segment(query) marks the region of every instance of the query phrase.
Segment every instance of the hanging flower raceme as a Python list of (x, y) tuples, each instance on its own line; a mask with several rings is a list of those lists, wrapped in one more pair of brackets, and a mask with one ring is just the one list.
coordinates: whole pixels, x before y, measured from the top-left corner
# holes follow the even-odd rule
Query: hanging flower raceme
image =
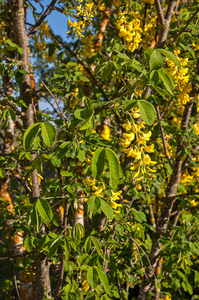
[(84, 3), (83, 5), (83, 0), (79, 0), (75, 6), (74, 5), (73, 10), (75, 10), (74, 15), (76, 11), (76, 18), (80, 19), (81, 20), (77, 21), (72, 22), (69, 18), (68, 20), (68, 24), (71, 29), (68, 33), (73, 32), (73, 36), (74, 38), (76, 34), (78, 40), (80, 37), (84, 37), (83, 33), (85, 29), (85, 25), (86, 23), (90, 23), (96, 14), (96, 10), (94, 7), (94, 3)]
[(138, 49), (140, 43), (142, 39), (142, 28), (141, 28), (139, 12), (130, 12), (128, 13), (128, 17), (131, 17), (131, 21), (128, 20), (125, 14), (120, 10), (119, 14), (121, 17), (119, 20), (117, 24), (117, 28), (119, 29), (119, 37), (121, 37), (127, 42), (127, 46), (128, 50), (132, 52), (136, 49)]
[[(132, 120), (132, 122), (128, 121), (123, 126), (127, 132), (123, 133), (123, 140), (121, 138), (122, 150), (128, 157), (132, 157), (134, 160), (134, 164), (129, 168), (136, 173), (134, 173), (133, 177), (143, 176), (143, 174), (150, 174), (151, 177), (156, 177), (153, 173), (157, 172), (149, 167), (149, 166), (156, 164), (156, 162), (151, 160), (150, 156), (146, 153), (152, 153), (154, 150), (154, 144), (149, 145), (145, 144), (150, 140), (151, 131), (146, 133), (143, 131), (145, 128), (145, 122), (138, 123), (140, 122)], [(131, 114), (134, 118), (139, 118), (140, 114), (139, 113), (139, 109), (134, 108)]]

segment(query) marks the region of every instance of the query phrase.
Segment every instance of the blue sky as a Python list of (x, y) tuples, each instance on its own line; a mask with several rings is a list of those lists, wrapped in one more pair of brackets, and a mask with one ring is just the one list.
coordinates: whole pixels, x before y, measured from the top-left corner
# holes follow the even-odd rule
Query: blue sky
[[(48, 20), (48, 23), (49, 25), (52, 29), (55, 34), (60, 35), (66, 42), (67, 38), (67, 33), (68, 29), (67, 22), (67, 17), (63, 14), (55, 10), (54, 10), (46, 17), (45, 21)], [(35, 22), (31, 12), (29, 9), (27, 16), (27, 22), (31, 24), (35, 24)], [(51, 107), (48, 103), (44, 102), (40, 102), (40, 109), (42, 110), (47, 109), (45, 108), (51, 109)], [(41, 12), (42, 10), (39, 4), (32, 1), (31, 2), (37, 10), (37, 12)], [(43, 0), (41, 2), (44, 7), (45, 10), (49, 4), (51, 1), (49, 0)], [(55, 5), (58, 6), (60, 5)]]

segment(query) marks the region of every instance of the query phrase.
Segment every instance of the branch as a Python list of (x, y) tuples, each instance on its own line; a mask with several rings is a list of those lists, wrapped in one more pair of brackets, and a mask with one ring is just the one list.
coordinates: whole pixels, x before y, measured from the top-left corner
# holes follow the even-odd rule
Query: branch
[(197, 14), (199, 12), (199, 8), (198, 8), (191, 18), (188, 20), (186, 24), (176, 36), (173, 41), (173, 43), (175, 43), (180, 35), (184, 32), (185, 32), (186, 29), (191, 22)]
[(67, 124), (67, 120), (61, 108), (58, 103), (57, 99), (51, 92), (42, 80), (41, 82), (45, 87), (50, 94), (52, 96), (56, 103), (60, 111), (63, 118), (66, 122)]
[(72, 56), (76, 58), (76, 59), (84, 68), (92, 79), (93, 81), (97, 86), (101, 92), (103, 96), (106, 101), (110, 101), (109, 100), (102, 87), (100, 83), (98, 82), (93, 74), (84, 62), (85, 61), (83, 61), (78, 57), (76, 53), (69, 48), (67, 44), (62, 41), (61, 38), (55, 35), (54, 34), (51, 30), (50, 32), (51, 34), (60, 44), (62, 46), (67, 50), (69, 51)]
[(157, 105), (156, 109), (159, 122), (161, 133), (162, 138), (163, 142), (163, 144), (166, 156), (169, 161), (170, 165), (173, 166), (173, 161), (172, 161), (170, 156), (168, 150), (166, 143), (165, 136), (162, 123), (161, 122), (161, 118), (159, 108)]
[(161, 5), (160, 0), (155, 0), (155, 4), (158, 16), (159, 21), (161, 26), (163, 26), (165, 22), (165, 17), (164, 19), (163, 11)]
[(168, 6), (164, 22), (162, 26), (160, 36), (158, 40), (158, 44), (157, 47), (159, 48), (163, 48), (168, 36), (171, 21), (174, 8), (176, 4), (177, 0), (171, 0), (168, 5)]
[(49, 14), (53, 9), (54, 6), (57, 1), (58, 0), (52, 0), (52, 1), (47, 8), (43, 14), (40, 18), (35, 24), (28, 34), (28, 37), (31, 38), (36, 32), (43, 21)]

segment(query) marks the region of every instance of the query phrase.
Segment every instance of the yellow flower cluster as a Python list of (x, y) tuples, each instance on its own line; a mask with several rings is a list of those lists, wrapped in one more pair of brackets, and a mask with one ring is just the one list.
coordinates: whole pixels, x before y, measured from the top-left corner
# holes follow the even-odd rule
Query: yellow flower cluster
[(82, 283), (82, 287), (84, 292), (87, 292), (90, 288), (90, 286), (87, 280), (83, 280)]
[(194, 43), (192, 43), (192, 45), (194, 48), (195, 46), (194, 51), (198, 51), (199, 49), (199, 44), (197, 45)]
[(166, 295), (165, 294), (164, 298), (159, 298), (159, 300), (172, 300), (172, 298), (170, 296)]
[(119, 196), (122, 192), (121, 190), (117, 192), (115, 192), (111, 191), (111, 196), (110, 198), (111, 202), (111, 206), (114, 210), (115, 213), (120, 213), (120, 211), (116, 211), (117, 208), (122, 206), (122, 204), (119, 204), (114, 201), (120, 200)]
[(180, 91), (179, 92), (177, 96), (177, 105), (185, 105), (186, 103), (191, 101), (192, 97), (189, 96), (189, 94), (191, 90), (191, 85), (187, 82), (189, 82), (189, 78), (188, 71), (189, 69), (185, 67), (188, 63), (188, 58), (183, 59), (178, 56), (180, 54), (180, 50), (174, 50), (175, 55), (177, 56), (180, 61), (182, 67), (180, 69), (171, 61), (167, 59), (168, 70), (172, 76), (175, 82), (176, 86), (176, 90)]
[(194, 130), (197, 135), (199, 135), (199, 121), (192, 126), (194, 126)]
[(79, 88), (75, 88), (75, 91), (73, 92), (71, 92), (71, 96), (72, 96), (69, 102), (69, 108), (74, 109), (75, 106), (79, 103), (79, 99), (78, 95), (79, 91)]
[(103, 139), (110, 140), (110, 129), (107, 125), (103, 125), (103, 129), (101, 133), (101, 136)]
[[(94, 196), (98, 196), (102, 197), (104, 196), (104, 192), (106, 189), (106, 185), (105, 187), (104, 183), (98, 182), (98, 184), (96, 187), (96, 180), (94, 179), (88, 179), (88, 178), (84, 180), (88, 186), (92, 188), (92, 195)], [(115, 201), (120, 200), (119, 196), (122, 192), (121, 190), (117, 192), (115, 192), (111, 191), (111, 196), (109, 200), (111, 201), (111, 206), (114, 210), (115, 213), (120, 213), (120, 211), (117, 211), (117, 208), (122, 206), (122, 204), (115, 203), (117, 202)], [(88, 199), (86, 198), (85, 197), (84, 202), (87, 202)]]
[(46, 47), (45, 38), (47, 39), (49, 37), (50, 33), (49, 31), (50, 29), (48, 25), (48, 21), (43, 21), (43, 22), (40, 26), (38, 31), (37, 32), (32, 38), (33, 39), (35, 48), (36, 48), (40, 51), (45, 49)]
[(91, 22), (92, 19), (96, 13), (93, 6), (94, 6), (94, 3), (86, 3), (83, 5), (82, 6), (83, 0), (79, 0), (77, 4), (81, 3), (78, 7), (78, 5), (72, 8), (76, 10), (77, 14), (77, 16), (79, 16), (81, 20), (80, 19), (77, 23), (76, 21), (72, 22), (69, 18), (68, 20), (68, 24), (72, 29), (66, 33), (74, 32), (73, 33), (73, 38), (76, 34), (78, 40), (80, 37), (84, 37), (83, 33), (85, 28), (85, 23), (87, 22)]
[(119, 13), (121, 17), (118, 22), (117, 25), (117, 29), (119, 29), (119, 37), (121, 37), (127, 42), (128, 42), (127, 46), (128, 50), (132, 52), (136, 49), (138, 49), (140, 43), (142, 39), (141, 35), (142, 33), (142, 31), (140, 21), (140, 16), (138, 11), (136, 12), (130, 12), (129, 14), (132, 20), (130, 21), (128, 21), (126, 16), (125, 15), (126, 12), (119, 11), (121, 12)]
[(143, 51), (145, 51), (151, 44), (151, 43), (154, 39), (155, 34), (156, 32), (155, 25), (157, 18), (157, 14), (156, 16), (155, 12), (151, 11), (151, 13), (147, 15), (144, 26), (143, 33)]
[(88, 36), (83, 38), (81, 41), (84, 45), (83, 53), (85, 57), (92, 57), (93, 53), (95, 52), (94, 47), (94, 40), (93, 42), (94, 35), (89, 34), (91, 35)]
[(0, 22), (0, 33), (1, 31), (0, 37), (0, 41), (1, 43), (5, 42), (6, 38), (6, 34), (5, 27), (6, 29), (5, 24), (2, 20), (2, 22)]
[[(151, 135), (151, 131), (147, 132), (149, 133), (145, 133), (144, 134), (143, 129), (145, 129), (144, 122), (139, 123), (134, 121), (132, 122), (127, 121), (123, 126), (126, 130), (126, 131), (130, 133), (123, 133), (123, 138), (121, 141), (123, 147), (122, 150), (127, 156), (127, 157), (131, 157), (138, 161), (130, 168), (130, 169), (137, 172), (132, 176), (137, 177), (140, 175), (142, 175), (147, 172), (151, 177), (155, 177), (155, 175), (150, 173), (154, 173), (157, 172), (148, 166), (156, 164), (156, 162), (151, 160), (150, 156), (146, 153), (152, 153), (154, 150), (154, 146), (152, 143), (149, 147), (145, 142), (149, 141)], [(132, 113), (134, 117), (134, 118), (138, 118), (140, 116), (138, 112), (139, 111), (138, 109), (134, 109)]]
[(154, 0), (142, 0), (146, 3), (153, 4), (154, 2)]
[(124, 5), (123, 1), (119, 0), (116, 0), (115, 3), (115, 7), (120, 7), (118, 6)]
[(73, 22), (69, 20), (71, 19), (68, 19), (68, 24), (72, 29), (66, 33), (74, 32), (73, 33), (73, 39), (77, 33), (77, 39), (81, 38), (79, 37), (84, 37), (84, 35), (82, 33), (84, 32), (85, 24), (81, 20), (77, 22), (75, 21)]

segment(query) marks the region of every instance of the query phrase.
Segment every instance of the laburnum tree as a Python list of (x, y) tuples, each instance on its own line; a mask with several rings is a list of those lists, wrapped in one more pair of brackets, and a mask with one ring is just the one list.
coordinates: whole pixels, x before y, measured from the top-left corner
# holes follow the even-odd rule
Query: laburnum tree
[[(42, 0), (1, 0), (0, 5), (0, 53), (1, 57), (0, 68), (0, 225), (0, 299), (43, 300), (47, 299), (60, 300), (106, 300), (110, 299), (157, 300), (199, 299), (199, 214), (197, 210), (199, 202), (199, 95), (199, 3), (195, 0), (103, 0), (99, 1), (85, 0), (53, 0), (45, 5)], [(49, 14), (53, 17), (54, 10), (65, 16), (68, 29), (64, 39), (53, 32), (53, 20), (49, 26), (47, 19)], [(41, 100), (45, 101), (52, 109), (43, 111), (38, 108)], [(30, 24), (27, 17), (32, 14), (35, 24)]]

